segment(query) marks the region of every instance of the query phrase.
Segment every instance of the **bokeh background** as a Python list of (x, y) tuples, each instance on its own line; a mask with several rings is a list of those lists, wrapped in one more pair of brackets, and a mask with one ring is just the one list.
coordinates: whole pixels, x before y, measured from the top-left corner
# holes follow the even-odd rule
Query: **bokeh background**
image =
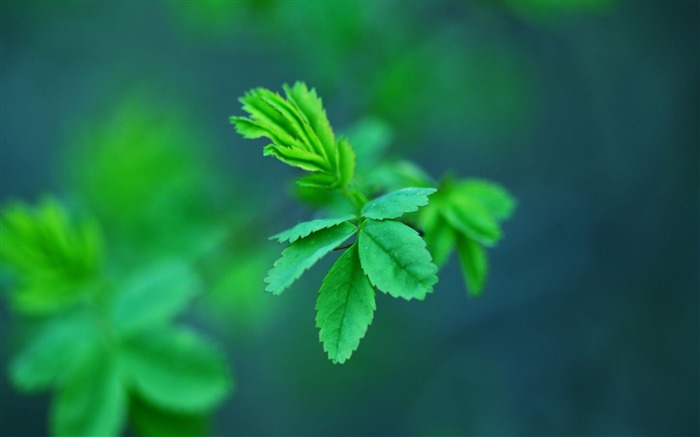
[[(108, 1), (2, 1), (0, 23), (1, 199), (33, 202), (51, 192), (77, 209), (98, 216), (107, 234), (110, 258), (123, 269), (178, 252), (198, 255), (209, 289), (186, 318), (223, 344), (237, 380), (237, 390), (215, 414), (214, 435), (693, 435), (699, 434), (699, 226), (700, 13), (697, 1), (323, 1)], [(411, 159), (437, 177), (447, 172), (496, 180), (520, 200), (515, 217), (505, 225), (506, 238), (490, 254), (490, 277), (483, 298), (468, 299), (455, 258), (446, 266), (435, 292), (423, 302), (406, 302), (379, 295), (375, 319), (358, 352), (344, 365), (332, 365), (323, 353), (314, 324), (314, 296), (331, 259), (316, 267), (280, 298), (264, 294), (261, 280), (280, 249), (265, 237), (311, 216), (312, 211), (295, 200), (292, 182), (297, 172), (261, 155), (261, 145), (238, 137), (227, 117), (242, 113), (237, 98), (256, 85), (274, 89), (300, 79), (318, 88), (335, 129), (342, 132), (369, 115), (383, 122), (380, 132), (391, 143), (389, 153)], [(3, 373), (1, 380), (0, 435), (46, 435), (49, 396), (20, 396)], [(22, 323), (2, 304), (0, 363), (4, 368), (22, 343)]]

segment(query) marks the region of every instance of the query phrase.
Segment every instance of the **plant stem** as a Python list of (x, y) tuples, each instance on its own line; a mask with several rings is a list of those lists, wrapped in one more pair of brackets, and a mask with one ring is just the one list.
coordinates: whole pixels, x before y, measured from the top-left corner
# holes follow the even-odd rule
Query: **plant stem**
[(368, 201), (367, 197), (358, 189), (352, 184), (346, 186), (342, 188), (342, 192), (345, 197), (354, 205), (359, 213), (363, 207)]

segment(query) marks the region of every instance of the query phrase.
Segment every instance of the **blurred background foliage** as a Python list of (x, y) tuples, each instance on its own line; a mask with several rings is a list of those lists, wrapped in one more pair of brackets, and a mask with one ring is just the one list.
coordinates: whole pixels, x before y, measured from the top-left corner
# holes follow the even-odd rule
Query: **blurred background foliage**
[[(215, 435), (322, 434), (327, 435), (604, 434), (637, 435), (698, 434), (699, 339), (698, 304), (698, 188), (699, 50), (697, 2), (518, 0), (394, 2), (232, 1), (162, 2), (2, 1), (0, 195), (4, 206), (13, 201), (38, 202), (45, 193), (56, 193), (65, 205), (99, 222), (110, 277), (122, 278), (162, 260), (176, 259), (197, 269), (203, 288), (184, 318), (223, 346), (238, 387), (216, 414), (213, 429)], [(505, 225), (506, 238), (491, 254), (491, 275), (482, 298), (467, 299), (456, 258), (447, 264), (434, 294), (421, 304), (378, 299), (382, 317), (376, 319), (359, 352), (344, 366), (331, 366), (317, 341), (312, 305), (321, 276), (332, 260), (310, 271), (289, 293), (277, 298), (263, 293), (262, 279), (279, 248), (266, 237), (310, 217), (310, 210), (295, 201), (296, 194), (313, 203), (314, 195), (295, 192), (293, 170), (261, 157), (260, 148), (235, 135), (227, 116), (241, 113), (237, 98), (254, 85), (271, 88), (300, 79), (319, 89), (334, 129), (347, 132), (359, 150), (365, 140), (385, 144), (384, 156), (412, 159), (437, 178), (445, 172), (499, 181), (519, 199), (518, 217)], [(3, 373), (0, 414), (2, 435), (41, 435), (47, 432), (48, 396), (21, 397)], [(6, 298), (2, 304), (0, 359), (4, 369), (35, 328), (12, 314)], [(398, 176), (424, 180), (412, 166), (397, 160), (398, 172), (370, 165), (375, 182)], [(3, 231), (2, 248), (12, 248), (11, 235)]]

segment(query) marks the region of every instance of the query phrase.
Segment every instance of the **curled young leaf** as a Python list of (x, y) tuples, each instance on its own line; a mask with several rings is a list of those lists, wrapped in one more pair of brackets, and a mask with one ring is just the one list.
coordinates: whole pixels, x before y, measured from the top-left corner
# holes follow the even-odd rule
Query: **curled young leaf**
[(303, 82), (297, 82), (292, 87), (284, 85), (285, 98), (267, 89), (257, 88), (246, 93), (240, 100), (250, 118), (231, 117), (231, 121), (244, 138), (254, 138), (267, 137), (273, 142), (264, 149), (264, 156), (273, 156), (287, 164), (312, 173), (313, 178), (302, 179), (302, 185), (331, 188), (346, 187), (353, 180), (355, 163), (355, 154), (347, 139), (336, 140), (321, 101), (313, 88), (309, 90)]
[(283, 147), (272, 144), (264, 147), (264, 156), (273, 156), (285, 163), (291, 166), (300, 168), (307, 171), (314, 172), (319, 172), (323, 173), (329, 171), (328, 163), (323, 161), (320, 157), (312, 152), (302, 150)]
[(118, 363), (114, 354), (100, 348), (95, 348), (91, 356), (82, 362), (80, 367), (74, 370), (60, 389), (52, 407), (52, 432), (58, 437), (74, 437), (115, 436), (119, 434), (122, 428), (126, 417), (127, 401), (127, 394), (119, 370)]
[(331, 161), (337, 159), (337, 148), (334, 134), (323, 107), (322, 101), (317, 95), (315, 89), (308, 89), (305, 83), (301, 82), (296, 82), (293, 86), (283, 85), (286, 97), (298, 111), (301, 118), (308, 124), (315, 135), (319, 140), (325, 152), (325, 156)]

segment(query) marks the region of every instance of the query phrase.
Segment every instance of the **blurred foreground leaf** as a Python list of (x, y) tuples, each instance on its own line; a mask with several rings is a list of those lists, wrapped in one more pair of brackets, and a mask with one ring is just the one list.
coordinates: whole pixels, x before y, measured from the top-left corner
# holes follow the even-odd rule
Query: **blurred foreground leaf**
[(91, 293), (96, 292), (95, 280), (98, 276), (102, 260), (102, 241), (99, 229), (94, 222), (71, 220), (67, 213), (55, 200), (46, 199), (35, 208), (31, 208), (17, 204), (5, 208), (0, 219), (0, 233), (2, 240), (0, 247), (0, 262), (9, 268), (16, 282), (16, 286), (10, 296), (16, 309), (22, 313), (39, 314), (52, 313), (77, 303)]
[(216, 167), (208, 164), (208, 153), (210, 142), (205, 134), (192, 127), (192, 115), (183, 107), (175, 103), (155, 104), (158, 96), (147, 93), (130, 92), (107, 113), (95, 116), (95, 121), (86, 126), (82, 125), (72, 133), (67, 148), (70, 152), (64, 161), (67, 180), (74, 196), (85, 205), (86, 209), (94, 213), (103, 225), (111, 242), (111, 255), (120, 257), (121, 262), (137, 266), (157, 256), (172, 254), (195, 256), (219, 237), (221, 218), (217, 204), (223, 202), (216, 179)]
[(90, 357), (69, 376), (65, 384), (59, 391), (53, 406), (52, 426), (55, 436), (114, 436), (119, 434), (125, 420), (127, 404), (126, 393), (115, 357), (102, 348), (95, 348)]
[[(147, 410), (138, 411), (141, 429), (154, 429), (163, 415), (189, 423), (193, 412), (203, 418), (230, 392), (231, 382), (223, 356), (204, 339), (188, 331), (172, 327), (173, 320), (185, 311), (200, 288), (199, 278), (189, 262), (164, 258), (132, 272), (119, 266), (102, 269), (101, 240), (94, 225), (81, 227), (55, 201), (46, 201), (35, 209), (20, 205), (9, 207), (2, 215), (2, 258), (17, 286), (9, 295), (16, 304), (16, 309), (33, 317), (26, 321), (40, 323), (37, 333), (15, 357), (9, 370), (13, 384), (22, 391), (53, 390), (51, 434), (58, 436), (115, 436), (121, 433), (130, 406), (126, 398), (135, 390), (157, 407), (158, 417), (149, 418)], [(33, 284), (42, 306), (26, 306), (27, 301), (16, 297), (26, 295), (26, 283)], [(126, 280), (112, 277), (114, 271), (125, 272)], [(56, 294), (55, 287), (60, 287), (66, 293)], [(85, 288), (83, 284), (89, 281), (91, 287)]]
[(416, 188), (410, 187), (393, 191), (378, 197), (366, 203), (362, 209), (362, 216), (373, 220), (396, 219), (407, 213), (418, 211), (419, 208), (428, 204), (428, 196), (437, 190), (433, 188)]
[(114, 305), (113, 314), (115, 326), (121, 331), (126, 333), (155, 326), (162, 326), (169, 322), (183, 311), (198, 292), (198, 279), (189, 265), (180, 261), (164, 261), (139, 272), (123, 284), (124, 289), (120, 292)]
[(141, 396), (153, 403), (174, 411), (191, 412), (202, 412), (210, 409), (222, 400), (231, 387), (225, 363), (220, 353), (201, 337), (187, 330), (170, 328), (163, 328), (149, 331), (128, 340), (125, 346), (125, 360), (130, 379)]
[(59, 386), (64, 383), (67, 375), (75, 371), (76, 365), (80, 364), (95, 345), (97, 338), (89, 320), (85, 315), (81, 314), (52, 321), (45, 324), (28, 345), (14, 358), (10, 367), (10, 375), (14, 384), (22, 390), (30, 392), (47, 389), (53, 386)]
[(551, 0), (530, 0), (526, 1), (514, 0), (505, 0), (503, 4), (519, 17), (533, 24), (544, 26), (555, 26), (569, 18), (582, 15), (595, 14), (602, 14), (610, 11), (618, 0), (577, 0), (573, 1)]
[(200, 437), (207, 434), (208, 422), (204, 414), (198, 414), (174, 413), (165, 409), (159, 408), (137, 396), (131, 396), (129, 418), (132, 425), (137, 434), (142, 437)]

